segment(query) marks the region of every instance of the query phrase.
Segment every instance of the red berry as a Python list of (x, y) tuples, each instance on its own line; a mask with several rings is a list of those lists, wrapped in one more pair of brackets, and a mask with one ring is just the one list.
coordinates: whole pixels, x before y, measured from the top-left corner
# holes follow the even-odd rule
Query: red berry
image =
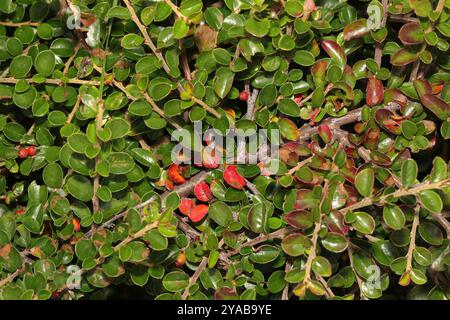
[(184, 265), (186, 261), (186, 255), (184, 251), (182, 251), (178, 256), (175, 262), (175, 265), (178, 267), (180, 267)]
[(74, 231), (77, 232), (80, 230), (80, 223), (75, 217), (72, 221), (74, 226)]
[(303, 96), (301, 95), (295, 95), (294, 100), (295, 103), (297, 104), (301, 103), (301, 102), (303, 98)]
[(204, 148), (202, 153), (202, 157), (203, 165), (206, 168), (213, 169), (218, 168), (221, 159), (221, 155), (220, 152), (215, 149), (211, 150), (208, 148)]
[(28, 152), (26, 148), (20, 148), (18, 152), (18, 154), (19, 158), (23, 159), (28, 157)]
[(37, 151), (36, 147), (34, 146), (30, 146), (26, 148), (27, 153), (28, 151), (28, 156), (32, 156), (36, 155)]
[(167, 173), (170, 180), (177, 184), (182, 184), (187, 181), (186, 180), (181, 174), (180, 166), (177, 164), (171, 164), (168, 169)]
[(194, 193), (198, 200), (205, 202), (206, 202), (210, 201), (213, 197), (209, 186), (205, 181), (201, 181), (201, 182), (194, 186)]
[(21, 209), (18, 209), (14, 212), (18, 215), (21, 215), (25, 213), (25, 210)]
[(247, 101), (249, 97), (249, 95), (248, 91), (242, 91), (241, 93), (240, 91), (239, 98), (242, 101)]
[(186, 198), (182, 198), (181, 200), (178, 208), (182, 214), (188, 216), (189, 214), (195, 206), (194, 200), (192, 199)]
[(189, 214), (189, 218), (190, 218), (192, 222), (198, 222), (202, 220), (206, 215), (208, 212), (208, 206), (203, 204), (200, 204), (193, 208)]
[(243, 189), (246, 184), (245, 178), (240, 175), (236, 170), (236, 168), (234, 165), (230, 165), (225, 171), (223, 175), (225, 182), (235, 189)]

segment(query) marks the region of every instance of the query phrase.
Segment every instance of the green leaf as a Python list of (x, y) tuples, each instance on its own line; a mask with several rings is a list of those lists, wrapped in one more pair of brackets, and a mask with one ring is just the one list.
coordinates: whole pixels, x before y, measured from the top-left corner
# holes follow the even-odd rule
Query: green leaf
[(395, 230), (399, 230), (403, 228), (405, 224), (406, 220), (405, 214), (403, 212), (398, 206), (394, 205), (386, 205), (383, 209), (383, 219), (386, 224), (391, 228)]
[(210, 206), (208, 212), (209, 217), (216, 223), (221, 226), (225, 227), (229, 225), (233, 220), (233, 215), (231, 209), (228, 205), (221, 201), (214, 201)]
[(265, 18), (259, 21), (255, 19), (251, 18), (245, 21), (245, 30), (255, 37), (264, 37), (269, 31), (270, 24), (269, 19)]
[(419, 193), (419, 199), (422, 205), (428, 210), (434, 213), (439, 213), (442, 211), (443, 207), (443, 203), (441, 198), (438, 193), (432, 190), (424, 190)]
[(373, 192), (374, 180), (374, 170), (371, 168), (366, 168), (359, 172), (358, 173), (355, 178), (355, 186), (358, 192), (364, 197), (369, 197), (371, 196)]
[(294, 257), (299, 256), (304, 254), (307, 249), (311, 246), (311, 242), (310, 241), (307, 237), (302, 234), (297, 233), (293, 233), (285, 236), (282, 241), (281, 246), (284, 252), (289, 255)]
[(254, 252), (250, 254), (249, 258), (252, 262), (260, 264), (265, 264), (269, 263), (273, 261), (279, 256), (280, 252), (280, 251), (277, 247), (269, 245), (262, 245)]
[(313, 260), (312, 265), (312, 270), (320, 275), (324, 277), (328, 277), (331, 276), (332, 272), (332, 267), (330, 262), (324, 257), (320, 256), (316, 256)]
[(125, 174), (130, 172), (134, 168), (135, 164), (132, 158), (128, 153), (122, 152), (114, 152), (109, 154), (108, 159), (108, 160), (110, 164), (110, 172), (113, 174)]
[(77, 199), (81, 201), (91, 201), (94, 192), (93, 187), (91, 180), (83, 176), (79, 175), (73, 175), (66, 181), (65, 187), (70, 194)]
[(263, 233), (268, 220), (268, 210), (265, 204), (261, 202), (262, 203), (258, 203), (251, 207), (247, 215), (247, 223), (251, 230), (256, 233)]
[(44, 50), (39, 53), (36, 57), (34, 64), (35, 67), (37, 72), (43, 76), (46, 77), (50, 76), (52, 74), (55, 67), (56, 61), (54, 53), (50, 50)]
[(162, 281), (163, 286), (167, 291), (172, 292), (178, 292), (183, 290), (188, 286), (189, 282), (189, 275), (182, 271), (174, 271), (165, 275)]
[(43, 171), (42, 176), (44, 183), (48, 186), (54, 188), (59, 188), (62, 186), (63, 180), (63, 173), (62, 169), (60, 165), (56, 163), (51, 163), (47, 165)]
[(234, 78), (234, 73), (228, 68), (222, 67), (217, 70), (213, 85), (214, 89), (214, 90), (219, 97), (224, 99), (231, 89)]
[(348, 245), (348, 241), (346, 237), (338, 233), (333, 232), (329, 232), (326, 236), (321, 242), (325, 249), (329, 251), (337, 253), (342, 252), (347, 249)]

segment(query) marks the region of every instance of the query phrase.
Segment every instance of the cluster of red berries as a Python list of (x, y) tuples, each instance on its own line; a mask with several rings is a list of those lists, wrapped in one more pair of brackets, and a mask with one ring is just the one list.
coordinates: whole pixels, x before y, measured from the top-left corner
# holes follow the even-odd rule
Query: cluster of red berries
[[(199, 222), (207, 215), (209, 207), (205, 204), (197, 204), (196, 206), (194, 199), (188, 198), (181, 198), (180, 204), (178, 208), (182, 214), (187, 215), (192, 222)], [(224, 171), (223, 177), (225, 182), (230, 186), (235, 189), (242, 190), (246, 184), (245, 178), (240, 175), (237, 171), (235, 166), (231, 165)], [(214, 198), (209, 185), (204, 181), (202, 181), (194, 187), (194, 193), (196, 198), (200, 201), (205, 203), (209, 202)]]
[(28, 157), (36, 155), (37, 151), (37, 148), (34, 146), (27, 146), (29, 147), (21, 148), (19, 149), (18, 154), (19, 158), (23, 159)]

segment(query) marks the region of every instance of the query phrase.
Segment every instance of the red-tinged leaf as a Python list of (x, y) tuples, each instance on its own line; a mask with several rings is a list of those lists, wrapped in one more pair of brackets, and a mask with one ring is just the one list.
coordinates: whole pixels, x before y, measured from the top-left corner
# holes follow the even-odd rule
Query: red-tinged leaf
[(411, 49), (409, 48), (403, 48), (395, 52), (391, 57), (391, 64), (395, 66), (402, 66), (407, 65), (418, 60), (419, 58), (419, 54)]
[(337, 212), (331, 212), (329, 216), (327, 216), (326, 221), (328, 228), (329, 231), (342, 234), (345, 235), (349, 232), (349, 227), (345, 225), (344, 219), (344, 215), (342, 213), (335, 211)]
[(313, 193), (311, 190), (305, 189), (299, 189), (297, 192), (297, 198), (294, 204), (294, 208), (299, 210), (311, 208), (317, 205), (319, 201), (313, 198)]
[(217, 300), (233, 300), (238, 298), (238, 296), (235, 288), (223, 287), (218, 289), (217, 289), (214, 294), (214, 299)]
[(323, 124), (318, 127), (318, 132), (320, 136), (325, 143), (328, 143), (332, 141), (333, 139), (333, 135), (329, 126), (324, 124)]
[(370, 154), (370, 156), (373, 162), (378, 165), (380, 166), (384, 166), (386, 167), (391, 165), (391, 161), (389, 157), (385, 154), (378, 151), (372, 151)]
[(374, 106), (379, 104), (383, 102), (384, 96), (384, 90), (382, 81), (373, 76), (373, 77), (369, 78), (368, 83), (366, 89), (366, 103), (370, 106)]
[(400, 28), (398, 36), (401, 41), (404, 45), (413, 45), (422, 43), (424, 40), (424, 34), (420, 25), (418, 22), (411, 22), (405, 24)]
[(306, 229), (312, 226), (313, 224), (313, 217), (311, 212), (310, 211), (300, 210), (297, 210), (290, 212), (283, 217), (284, 220), (290, 225), (295, 228), (302, 229)]
[(416, 89), (417, 94), (421, 97), (426, 94), (432, 94), (432, 89), (431, 84), (426, 80), (422, 79), (418, 79), (413, 81), (414, 88)]
[(399, 104), (402, 107), (406, 106), (408, 99), (399, 89), (395, 88), (389, 88), (384, 91), (384, 103), (386, 104), (390, 102), (394, 102)]
[(366, 133), (365, 136), (364, 146), (369, 149), (372, 150), (374, 150), (378, 148), (379, 139), (380, 135), (380, 130), (377, 128), (369, 128)]
[(399, 122), (395, 121), (390, 119), (391, 120), (386, 120), (383, 125), (384, 128), (390, 132), (394, 134), (399, 135), (401, 134), (401, 126)]
[(449, 104), (448, 104), (444, 101), (438, 97), (431, 94), (426, 94), (421, 97), (421, 101), (424, 106), (435, 114), (438, 118), (442, 120), (446, 120), (449, 117), (450, 113), (450, 109)]
[(324, 40), (320, 43), (322, 47), (325, 51), (338, 65), (342, 66), (342, 67), (346, 65), (346, 56), (342, 48), (335, 41), (331, 40)]
[(315, 62), (313, 66), (311, 68), (311, 74), (313, 78), (314, 82), (317, 87), (323, 87), (325, 83), (326, 76), (326, 72), (328, 67), (329, 62), (322, 60), (320, 60)]
[(291, 120), (287, 118), (283, 118), (278, 121), (278, 125), (282, 136), (287, 139), (293, 141), (297, 140), (300, 136), (300, 132), (297, 127), (295, 123)]
[(314, 0), (305, 0), (303, 8), (304, 13), (303, 16), (303, 20), (307, 20), (311, 13), (316, 10), (316, 6)]
[(359, 19), (355, 21), (344, 27), (344, 40), (346, 41), (350, 41), (354, 39), (361, 38), (368, 34), (370, 32), (370, 28), (368, 28), (367, 23), (367, 19), (362, 18), (364, 19)]

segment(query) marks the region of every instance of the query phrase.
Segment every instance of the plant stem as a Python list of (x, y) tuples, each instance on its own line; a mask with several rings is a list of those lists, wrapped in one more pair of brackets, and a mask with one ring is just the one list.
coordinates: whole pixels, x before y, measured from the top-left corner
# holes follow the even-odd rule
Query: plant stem
[(238, 249), (235, 249), (227, 252), (222, 255), (222, 258), (226, 258), (230, 257), (239, 253), (242, 248), (246, 247), (253, 246), (262, 242), (273, 239), (281, 237), (285, 234), (291, 232), (293, 229), (289, 227), (286, 227), (273, 232), (268, 234), (264, 234), (250, 240), (240, 245)]
[(403, 196), (412, 195), (418, 195), (422, 191), (430, 189), (438, 189), (450, 186), (450, 179), (446, 179), (441, 181), (432, 183), (428, 182), (423, 182), (415, 185), (411, 188), (407, 189), (401, 189), (391, 193), (382, 196), (377, 199), (373, 198), (365, 198), (358, 202), (350, 206), (343, 208), (337, 211), (345, 215), (348, 212), (375, 204), (377, 203), (382, 205), (386, 202), (388, 198), (398, 198)]
[[(19, 81), (24, 80), (30, 83), (42, 84), (43, 83), (47, 84), (62, 85), (60, 84), (65, 82), (59, 79), (46, 79), (45, 81), (41, 82), (37, 82), (33, 79), (31, 78), (23, 79), (19, 79), (7, 77), (4, 77), (0, 78), (0, 83), (12, 84), (16, 84)], [(91, 80), (85, 80), (79, 79), (73, 78), (75, 79), (68, 79), (67, 82), (69, 84), (88, 85), (97, 86), (101, 85), (99, 81)]]
[(182, 295), (182, 300), (186, 300), (189, 295), (189, 289), (194, 285), (204, 269), (206, 268), (208, 262), (208, 258), (204, 256), (201, 262), (194, 273), (192, 277), (190, 277), (188, 286), (187, 286)]
[(123, 240), (118, 244), (114, 247), (114, 251), (116, 251), (116, 252), (122, 247), (132, 241), (143, 236), (149, 231), (157, 227), (159, 223), (160, 222), (154, 222), (150, 224), (148, 224), (137, 232), (129, 236)]
[(446, 231), (447, 237), (447, 239), (450, 239), (450, 223), (445, 217), (442, 213), (436, 213), (438, 214), (434, 214), (433, 217)]
[(315, 223), (315, 227), (313, 232), (311, 241), (312, 243), (308, 257), (305, 266), (305, 276), (303, 282), (305, 284), (309, 283), (311, 279), (311, 275), (312, 265), (313, 261), (316, 256), (316, 250), (319, 233), (321, 229), (322, 217), (322, 215), (320, 215), (319, 221)]
[(186, 24), (190, 24), (190, 20), (182, 14), (179, 8), (175, 4), (170, 1), (172, 0), (164, 0), (164, 1), (174, 12), (179, 19), (183, 20)]
[(357, 273), (354, 264), (353, 255), (354, 253), (350, 243), (348, 246), (347, 250), (350, 263), (350, 265), (355, 275), (359, 289), (360, 293), (360, 298), (363, 300), (367, 300), (362, 290), (362, 286), (363, 284), (361, 279)]
[[(258, 96), (259, 90), (255, 88), (254, 88), (252, 92), (247, 101), (247, 111), (245, 117), (246, 119), (254, 121), (255, 112), (255, 108), (256, 102)], [(248, 91), (250, 94), (249, 90)]]
[(415, 240), (416, 236), (417, 228), (419, 224), (419, 211), (420, 207), (418, 206), (417, 205), (414, 211), (414, 217), (413, 222), (411, 228), (410, 237), (410, 241), (406, 258), (407, 258), (406, 263), (406, 272), (410, 272), (412, 268), (412, 266), (413, 252), (416, 246), (415, 245)]
[[(325, 120), (320, 123), (326, 125), (327, 125), (331, 128), (338, 128), (341, 126), (349, 124), (356, 122), (361, 121), (361, 115), (362, 107), (354, 110), (350, 111), (345, 115), (341, 117), (337, 118), (330, 117)], [(297, 141), (304, 141), (308, 139), (313, 135), (317, 133), (318, 127), (316, 126), (310, 126), (308, 123), (298, 129), (300, 132), (299, 139), (298, 137)], [(395, 111), (401, 108), (397, 103), (391, 102), (386, 105), (383, 109), (386, 109), (391, 111)]]
[(3, 26), (12, 27), (29, 26), (34, 26), (36, 27), (40, 25), (42, 23), (29, 21), (21, 22), (7, 22), (2, 21), (4, 22), (0, 22), (0, 25)]
[(146, 27), (142, 24), (129, 0), (122, 0), (125, 4), (131, 15), (131, 18), (133, 21), (137, 26), (144, 37), (145, 43), (157, 57), (162, 63), (163, 68), (167, 74), (170, 74), (170, 69), (161, 53), (156, 47), (152, 41), (147, 31)]
[[(379, 67), (381, 66), (383, 42), (376, 42), (375, 47), (375, 52), (374, 59)], [(384, 28), (385, 27), (388, 14), (388, 0), (382, 0), (382, 3), (384, 14), (381, 21), (380, 28)]]
[(298, 170), (302, 167), (312, 161), (313, 156), (311, 156), (299, 162), (298, 163), (295, 167), (292, 168), (285, 174), (289, 176), (293, 175), (297, 170)]
[(191, 96), (192, 101), (193, 101), (198, 104), (208, 112), (215, 116), (216, 118), (220, 118), (221, 116), (216, 110), (206, 104), (206, 103), (199, 99), (194, 96)]

